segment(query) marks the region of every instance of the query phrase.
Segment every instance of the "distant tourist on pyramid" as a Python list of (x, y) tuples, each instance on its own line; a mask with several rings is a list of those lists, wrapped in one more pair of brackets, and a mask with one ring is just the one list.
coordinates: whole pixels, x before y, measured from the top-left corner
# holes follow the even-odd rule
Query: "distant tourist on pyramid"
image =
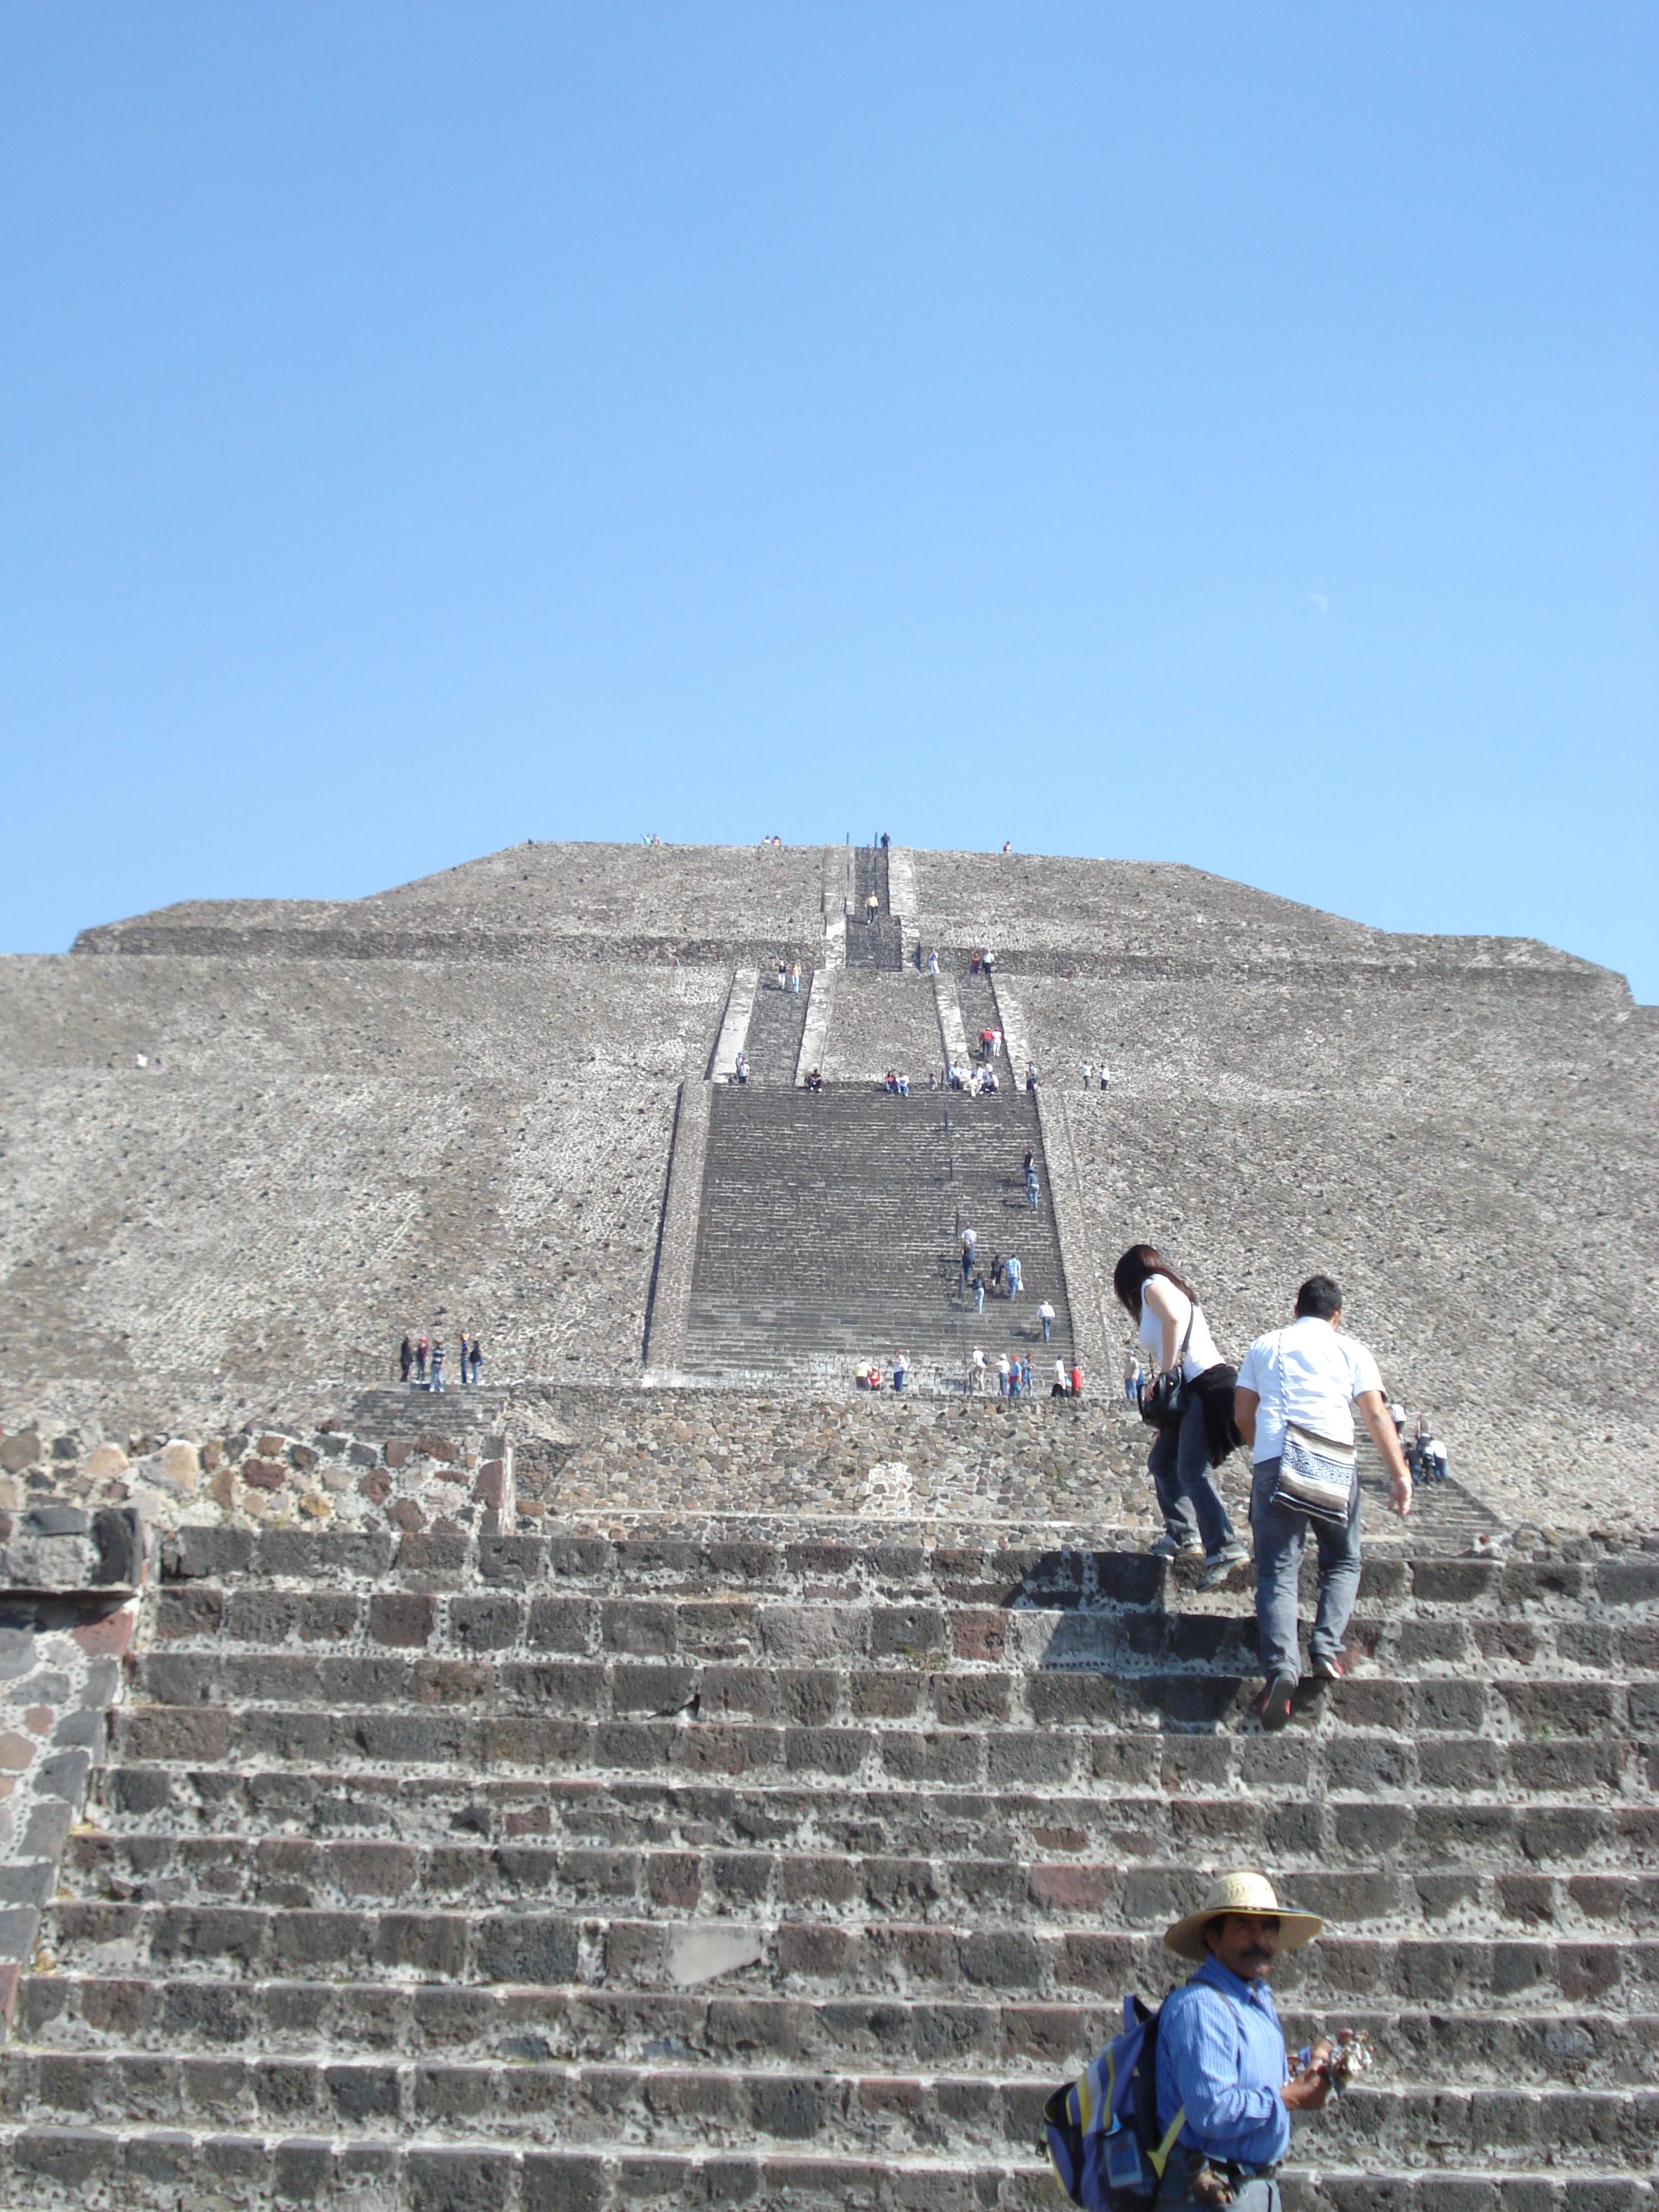
[(962, 1271), (964, 1282), (969, 1279), (973, 1268), (977, 1240), (976, 1231), (970, 1226), (961, 1231)]
[(417, 1382), (424, 1386), (427, 1377), (428, 1347), (427, 1337), (422, 1334), (417, 1340), (416, 1350), (416, 1365)]
[(1038, 1307), (1038, 1317), (1042, 1326), (1043, 1340), (1046, 1345), (1051, 1340), (1051, 1332), (1055, 1317), (1055, 1310), (1049, 1300), (1044, 1299)]
[(1103, 1059), (1099, 1064), (1098, 1075), (1098, 1086), (1101, 1091), (1105, 1092), (1109, 1091), (1111, 1079), (1108, 1066)]
[(1413, 1481), (1387, 1410), (1379, 1369), (1370, 1350), (1341, 1332), (1342, 1293), (1330, 1276), (1314, 1275), (1299, 1286), (1290, 1325), (1255, 1340), (1240, 1367), (1234, 1403), (1236, 1428), (1254, 1457), (1251, 1516), (1255, 1549), (1257, 1626), (1266, 1688), (1257, 1711), (1263, 1728), (1273, 1731), (1288, 1722), (1301, 1679), (1297, 1633), (1297, 1582), (1307, 1534), (1311, 1523), (1319, 1554), (1319, 1597), (1308, 1654), (1316, 1683), (1340, 1681), (1342, 1643), (1361, 1573), (1360, 1495), (1354, 1452), (1353, 1407), (1357, 1405), (1391, 1479), (1391, 1506), (1404, 1517), (1411, 1510)]
[(460, 1386), (465, 1387), (467, 1382), (468, 1340), (464, 1332), (459, 1334), (457, 1358), (457, 1376)]
[(1017, 1256), (1010, 1255), (1003, 1266), (1008, 1296), (1011, 1300), (1016, 1299), (1019, 1294), (1023, 1275), (1022, 1264)]
[(939, 974), (939, 957), (937, 949), (929, 951), (927, 962), (927, 970), (930, 975), (936, 976)]
[(1091, 1061), (1085, 1060), (1082, 1064), (1082, 1071), (1083, 1086), (1086, 1091), (1091, 1087), (1092, 1077), (1092, 1068)]
[(872, 890), (868, 896), (865, 902), (866, 908), (866, 921), (867, 924), (873, 924), (877, 920), (880, 904), (878, 894)]
[(997, 1370), (1000, 1396), (1006, 1398), (1009, 1394), (1010, 1363), (1006, 1354), (1000, 1354), (997, 1363)]
[(1075, 1399), (1080, 1399), (1083, 1394), (1083, 1377), (1080, 1365), (1075, 1358), (1070, 1370), (1070, 1385), (1069, 1395)]
[(1138, 1326), (1139, 1341), (1146, 1348), (1158, 1381), (1142, 1400), (1143, 1414), (1158, 1431), (1147, 1461), (1165, 1530), (1150, 1548), (1158, 1556), (1180, 1557), (1202, 1548), (1205, 1562), (1199, 1588), (1215, 1588), (1247, 1554), (1211, 1474), (1236, 1447), (1231, 1401), (1237, 1371), (1223, 1362), (1195, 1294), (1156, 1248), (1145, 1243), (1131, 1246), (1117, 1261), (1113, 1279), (1115, 1297)]
[(403, 1383), (408, 1384), (414, 1360), (413, 1346), (406, 1333), (402, 1339), (398, 1354), (400, 1378)]
[(969, 1394), (978, 1394), (982, 1390), (987, 1365), (987, 1358), (983, 1347), (975, 1346), (969, 1355), (967, 1381)]
[(1069, 1379), (1064, 1360), (1057, 1357), (1054, 1365), (1054, 1380), (1051, 1387), (1051, 1395), (1069, 1395)]
[(901, 1351), (895, 1355), (893, 1365), (892, 1387), (896, 1393), (905, 1390), (908, 1372), (908, 1356)]
[(973, 1275), (970, 1286), (975, 1301), (976, 1313), (982, 1313), (987, 1285), (983, 1270), (975, 1270)]
[(480, 1340), (476, 1336), (472, 1340), (468, 1358), (471, 1371), (471, 1380), (475, 1386), (478, 1383), (483, 1362), (483, 1357)]
[(789, 988), (792, 994), (799, 994), (801, 977), (801, 963), (797, 959), (791, 963), (789, 970)]
[(443, 1378), (444, 1349), (441, 1340), (434, 1340), (431, 1347), (429, 1364), (429, 1389), (441, 1395), (444, 1389)]

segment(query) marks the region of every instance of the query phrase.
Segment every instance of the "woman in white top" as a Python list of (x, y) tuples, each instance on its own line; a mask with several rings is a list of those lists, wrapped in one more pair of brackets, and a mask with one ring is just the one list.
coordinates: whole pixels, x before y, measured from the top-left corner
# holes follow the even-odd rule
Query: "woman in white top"
[[(1154, 1246), (1137, 1243), (1123, 1254), (1114, 1272), (1115, 1294), (1137, 1325), (1154, 1374), (1170, 1374), (1179, 1367), (1190, 1387), (1179, 1419), (1159, 1429), (1147, 1462), (1166, 1531), (1151, 1547), (1158, 1555), (1173, 1557), (1202, 1549), (1206, 1566), (1200, 1587), (1213, 1587), (1247, 1554), (1213, 1480), (1212, 1469), (1232, 1447), (1231, 1407), (1235, 1371), (1222, 1361), (1196, 1297)], [(1218, 1412), (1209, 1410), (1211, 1398), (1217, 1398)]]

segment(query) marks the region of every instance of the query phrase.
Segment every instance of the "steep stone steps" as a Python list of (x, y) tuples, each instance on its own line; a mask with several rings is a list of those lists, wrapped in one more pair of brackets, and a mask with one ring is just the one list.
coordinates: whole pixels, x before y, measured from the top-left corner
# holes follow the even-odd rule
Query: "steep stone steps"
[[(782, 2070), (807, 2066), (842, 2072), (958, 2065), (1050, 2081), (1103, 2045), (1121, 2023), (1121, 2007), (1110, 2000), (1031, 2003), (982, 1994), (949, 2002), (890, 1996), (856, 2000), (598, 1989), (581, 1984), (521, 1987), (414, 1981), (372, 1986), (332, 1980), (107, 1977), (61, 1973), (31, 1983), (21, 2027), (30, 2050), (3, 2090), (21, 2105), (33, 2102), (41, 2061), (114, 2057), (123, 2063), (171, 2052), (185, 2060), (240, 2054), (343, 2062), (419, 2060), (452, 2064), (659, 2062)], [(1572, 2008), (1445, 2012), (1437, 2007), (1380, 2008), (1362, 1999), (1346, 2007), (1344, 2019), (1411, 2068), (1450, 2069), (1465, 2085), (1650, 2087), (1659, 2077), (1659, 2015)], [(1291, 2044), (1310, 2041), (1324, 2027), (1324, 2012), (1304, 2009), (1292, 1991), (1279, 2007)]]
[[(670, 1774), (786, 1780), (817, 1776), (857, 1786), (928, 1781), (958, 1790), (1024, 1786), (1067, 1790), (1115, 1778), (1142, 1728), (1162, 1722), (1199, 1734), (1249, 1715), (1255, 1689), (1231, 1680), (1188, 1677), (1081, 1678), (1100, 1688), (1099, 1709), (1085, 1717), (1063, 1710), (1054, 1724), (945, 1724), (914, 1713), (801, 1723), (661, 1716), (659, 1707), (606, 1719), (571, 1718), (526, 1708), (492, 1713), (380, 1706), (323, 1710), (307, 1705), (134, 1707), (117, 1715), (112, 1748), (118, 1758), (152, 1764), (316, 1765), (559, 1768), (597, 1776)], [(1647, 1747), (1611, 1717), (1567, 1745), (1521, 1740), (1508, 1747), (1456, 1729), (1422, 1743), (1406, 1731), (1374, 1729), (1358, 1715), (1334, 1718), (1314, 1736), (1310, 1786), (1373, 1796), (1424, 1790), (1483, 1796), (1509, 1784), (1532, 1792), (1637, 1789), (1646, 1774)]]
[(763, 973), (750, 1016), (744, 1049), (751, 1085), (772, 1088), (793, 1085), (808, 1003), (811, 974), (803, 972), (799, 992), (778, 989), (774, 974)]
[[(924, 2152), (945, 2143), (994, 2160), (1040, 2140), (1046, 2077), (1002, 2078), (970, 2072), (903, 2078), (790, 2069), (544, 2063), (487, 2063), (177, 2059), (160, 2069), (142, 2055), (43, 2056), (5, 2083), (38, 2116), (71, 2124), (130, 2117), (143, 2124), (279, 2125), (329, 2130), (404, 2126), (424, 2134), (458, 2128), (538, 2146), (550, 2132), (574, 2146), (649, 2141), (657, 2149), (774, 2149), (794, 2143), (866, 2159)], [(1659, 2128), (1659, 2093), (1637, 2087), (1607, 2091), (1576, 2084), (1571, 2089), (1492, 2086), (1433, 2100), (1434, 2142), (1443, 2158), (1498, 2143), (1510, 2163), (1526, 2166), (1546, 2144), (1558, 2169), (1640, 2161)], [(1407, 2160), (1423, 2155), (1424, 2102), (1409, 2089), (1359, 2083), (1328, 2115), (1327, 2134), (1337, 2155), (1348, 2142)]]
[[(674, 2205), (750, 2203), (766, 2208), (855, 2208), (869, 2212), (1053, 2212), (1055, 2182), (1045, 2159), (994, 2161), (936, 2154), (868, 2160), (794, 2150), (760, 2156), (750, 2152), (666, 2152), (619, 2146), (520, 2151), (485, 2142), (379, 2135), (343, 2140), (324, 2134), (27, 2128), (0, 2147), (0, 2172), (17, 2208), (59, 2208), (66, 2202), (176, 2212), (180, 2204), (290, 2202), (422, 2212), (612, 2212), (650, 2200)], [(1510, 2206), (1529, 2212), (1652, 2212), (1656, 2191), (1623, 2171), (1558, 2172), (1535, 2161), (1529, 2168), (1322, 2167), (1281, 2176), (1286, 2212), (1351, 2212), (1376, 2203), (1397, 2212), (1447, 2212), (1447, 2208)]]
[[(617, 2145), (595, 2149), (520, 2151), (483, 2142), (374, 2134), (341, 2141), (326, 2133), (27, 2128), (0, 2148), (9, 2206), (59, 2209), (66, 2203), (173, 2212), (183, 2204), (292, 2203), (415, 2212), (603, 2212), (653, 2199), (676, 2205), (732, 2203), (872, 2208), (872, 2212), (927, 2212), (1052, 2211), (1053, 2173), (1033, 2160), (1000, 2165), (943, 2156), (870, 2162), (793, 2153), (761, 2159), (751, 2154), (680, 2154)], [(1565, 2212), (1582, 2212), (1570, 2197)]]
[[(668, 1601), (671, 1621), (683, 1600), (715, 1597), (737, 1604), (770, 1595), (833, 1605), (863, 1593), (893, 1603), (929, 1597), (1018, 1613), (1032, 1607), (1103, 1613), (1179, 1610), (1182, 1617), (1242, 1614), (1239, 1590), (1199, 1593), (1161, 1558), (1103, 1540), (1097, 1530), (868, 1521), (862, 1523), (713, 1514), (692, 1519), (618, 1515), (624, 1533), (566, 1524), (542, 1534), (473, 1537), (439, 1575), (428, 1547), (388, 1532), (182, 1526), (167, 1540), (161, 1608), (198, 1602), (201, 1586), (234, 1577), (238, 1592), (291, 1606), (297, 1633), (309, 1635), (310, 1608), (349, 1606), (359, 1620), (369, 1597), (413, 1575), (422, 1595), (459, 1587), (483, 1595), (550, 1582), (580, 1595), (647, 1594)], [(1638, 1663), (1659, 1672), (1659, 1547), (1638, 1554), (1553, 1554), (1465, 1558), (1369, 1555), (1362, 1570), (1358, 1608), (1449, 1629), (1462, 1622), (1522, 1639), (1563, 1622), (1607, 1664)]]
[[(216, 2144), (243, 2144), (246, 2202), (271, 2203), (301, 2170), (343, 2205), (607, 2204), (664, 2189), (784, 2203), (1049, 2203), (1053, 2184), (1031, 2155), (1042, 2095), (1098, 2045), (1124, 1988), (1156, 1996), (1175, 1978), (1158, 1934), (1212, 1866), (1259, 1863), (1330, 1925), (1273, 1978), (1293, 2035), (1349, 2019), (1375, 2037), (1378, 2070), (1294, 2142), (1288, 2199), (1332, 2212), (1398, 2203), (1636, 2204), (1659, 2123), (1659, 1825), (1652, 1753), (1659, 1559), (1601, 1557), (1373, 1561), (1351, 1643), (1356, 1672), (1272, 1738), (1255, 1724), (1247, 1591), (1195, 1595), (1164, 1562), (1029, 1532), (888, 1529), (864, 1546), (813, 1524), (759, 1530), (729, 1522), (503, 1535), (485, 1526), (441, 1558), (374, 1537), (179, 1530), (83, 1829), (70, 1843), (0, 2075), (6, 2203), (42, 2203), (70, 2171), (133, 2205), (203, 2197)], [(1319, 2156), (1350, 2177), (1331, 2197)]]
[[(1487, 1875), (1504, 1874), (1518, 1886), (1571, 1875), (1590, 1885), (1659, 1864), (1659, 1814), (1650, 1801), (1516, 1802), (1506, 1793), (1426, 1790), (1410, 1782), (1389, 1794), (1311, 1798), (1312, 1759), (1258, 1758), (1285, 1745), (1247, 1737), (1225, 1759), (1211, 1759), (1206, 1738), (1097, 1738), (1089, 1786), (1075, 1790), (955, 1789), (934, 1784), (842, 1784), (793, 1773), (784, 1783), (695, 1777), (478, 1778), (307, 1764), (231, 1771), (221, 1767), (113, 1765), (104, 1778), (100, 1818), (111, 1832), (282, 1832), (435, 1839), (458, 1833), (611, 1847), (630, 1838), (678, 1848), (821, 1850), (977, 1857), (992, 1850), (1040, 1860), (1058, 1850), (1207, 1860), (1227, 1850), (1283, 1863), (1368, 1867), (1387, 1850), (1410, 1863), (1430, 1908), (1460, 1913)], [(1446, 1770), (1455, 1784), (1455, 1746)]]
[(436, 1393), (416, 1384), (387, 1386), (362, 1393), (353, 1404), (353, 1425), (356, 1434), (374, 1438), (412, 1437), (427, 1432), (457, 1440), (489, 1435), (499, 1428), (510, 1394), (509, 1386), (482, 1382), (465, 1385), (447, 1376), (445, 1390)]
[[(1157, 1936), (1103, 1929), (1098, 1918), (1074, 1926), (740, 1918), (735, 1914), (718, 1921), (544, 1911), (531, 1905), (491, 1911), (143, 1904), (58, 1900), (42, 1938), (58, 1970), (85, 1974), (210, 1972), (233, 1977), (328, 1972), (368, 1982), (424, 1978), (465, 1984), (601, 1982), (610, 1989), (676, 1990), (719, 1976), (723, 1990), (849, 1996), (985, 1992), (1069, 2002), (1098, 1991), (1107, 1976), (1145, 1982), (1166, 1972)], [(1437, 2002), (1511, 2008), (1617, 2002), (1644, 2013), (1659, 2005), (1659, 1940), (1605, 1935), (1596, 1941), (1351, 1935), (1334, 1925), (1304, 1956), (1280, 1962), (1275, 1982), (1310, 2005)]]
[[(889, 856), (878, 848), (858, 848), (854, 854), (854, 896), (847, 930), (847, 960), (848, 967), (896, 971), (903, 968), (902, 921), (891, 914), (889, 888)], [(873, 922), (868, 919), (867, 900), (873, 890), (878, 901)]]
[[(732, 1365), (756, 1369), (841, 1352), (850, 1359), (905, 1350), (916, 1363), (960, 1378), (972, 1343), (982, 1343), (993, 1362), (1001, 1351), (1030, 1352), (1042, 1389), (1054, 1356), (1071, 1357), (1070, 1323), (1058, 1243), (1046, 1194), (1034, 1214), (1024, 1197), (1023, 1152), (1042, 1150), (1034, 1103), (1020, 1093), (972, 1102), (915, 1091), (908, 1100), (856, 1086), (832, 1086), (819, 1093), (751, 1087), (718, 1091), (712, 1109), (691, 1300), (688, 1358), (696, 1372)], [(1024, 1266), (1021, 1299), (989, 1298), (978, 1314), (961, 1286), (959, 1236), (966, 1225), (978, 1229), (982, 1259), (1017, 1250)], [(1036, 1308), (1046, 1297), (1057, 1310), (1053, 1343), (1044, 1349)]]
[[(418, 1662), (428, 1700), (439, 1697), (444, 1668), (490, 1659), (494, 1690), (523, 1685), (538, 1700), (550, 1693), (541, 1673), (550, 1653), (572, 1662), (560, 1680), (592, 1711), (594, 1674), (644, 1660), (676, 1662), (681, 1697), (760, 1692), (755, 1662), (766, 1662), (768, 1695), (742, 1710), (807, 1717), (789, 1698), (800, 1669), (908, 1670), (922, 1687), (954, 1661), (958, 1680), (974, 1680), (986, 1667), (1018, 1668), (1045, 1719), (1054, 1717), (1052, 1675), (1135, 1676), (1188, 1669), (1252, 1671), (1256, 1647), (1254, 1617), (1239, 1609), (1243, 1591), (1222, 1595), (1230, 1611), (1000, 1607), (921, 1595), (908, 1602), (860, 1595), (839, 1603), (738, 1596), (672, 1601), (657, 1593), (385, 1590), (363, 1599), (348, 1591), (297, 1600), (289, 1593), (202, 1587), (163, 1595), (158, 1643), (137, 1659), (134, 1686), (146, 1702), (202, 1702), (222, 1678), (240, 1698), (252, 1695), (256, 1668), (270, 1656), (264, 1683), (314, 1692), (320, 1681), (349, 1701), (383, 1702)], [(1646, 1626), (1593, 1628), (1545, 1620), (1522, 1638), (1504, 1620), (1423, 1621), (1365, 1607), (1354, 1614), (1348, 1644), (1350, 1678), (1340, 1704), (1382, 1716), (1385, 1680), (1413, 1683), (1429, 1726), (1499, 1720), (1486, 1686), (1511, 1683), (1529, 1722), (1558, 1724), (1522, 1684), (1555, 1680), (1567, 1733), (1579, 1733), (1585, 1714), (1623, 1711), (1640, 1726), (1650, 1724), (1654, 1649)], [(1622, 1705), (1611, 1671), (1631, 1686)]]
[[(412, 1901), (469, 1911), (531, 1900), (567, 1911), (675, 1908), (714, 1917), (758, 1911), (806, 1920), (854, 1915), (977, 1924), (1063, 1923), (1082, 1910), (1133, 1923), (1177, 1909), (1185, 1881), (1181, 1866), (1152, 1858), (1109, 1862), (1078, 1855), (1024, 1861), (1006, 1856), (855, 1854), (831, 1850), (574, 1847), (543, 1843), (409, 1842), (249, 1834), (220, 1831), (209, 1834), (98, 1833), (71, 1838), (64, 1865), (77, 1892), (89, 1902), (258, 1905), (317, 1910), (380, 1906)], [(1459, 1934), (1506, 1937), (1543, 1928), (1584, 1940), (1628, 1932), (1659, 1936), (1659, 1872), (1562, 1876), (1486, 1874), (1464, 1865), (1455, 1868)], [(1418, 1934), (1442, 1929), (1449, 1911), (1443, 1874), (1354, 1863), (1329, 1872), (1315, 1857), (1285, 1852), (1279, 1859), (1307, 1908), (1337, 1917), (1349, 1931), (1374, 1927)]]

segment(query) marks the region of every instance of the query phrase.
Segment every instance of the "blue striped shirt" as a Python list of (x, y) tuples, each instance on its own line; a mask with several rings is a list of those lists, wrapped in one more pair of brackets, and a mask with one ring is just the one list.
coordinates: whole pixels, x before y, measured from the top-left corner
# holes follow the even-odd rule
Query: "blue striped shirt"
[(1188, 1983), (1172, 1992), (1163, 2006), (1157, 2053), (1157, 2099), (1160, 2131), (1166, 2130), (1176, 2110), (1184, 2106), (1186, 2118), (1178, 2142), (1216, 2159), (1264, 2166), (1282, 2159), (1291, 2137), (1291, 2115), (1279, 2092), (1287, 2079), (1286, 2045), (1270, 1991), (1265, 1982), (1245, 1983), (1211, 1956)]

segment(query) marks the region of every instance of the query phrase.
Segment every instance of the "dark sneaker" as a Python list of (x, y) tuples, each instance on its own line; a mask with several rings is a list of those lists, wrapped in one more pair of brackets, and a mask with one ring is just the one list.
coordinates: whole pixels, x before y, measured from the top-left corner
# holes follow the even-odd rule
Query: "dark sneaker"
[(1248, 1547), (1241, 1541), (1235, 1540), (1206, 1558), (1204, 1571), (1198, 1580), (1197, 1589), (1204, 1590), (1218, 1587), (1224, 1581), (1234, 1568), (1249, 1557)]
[(1296, 1678), (1287, 1675), (1273, 1677), (1258, 1705), (1258, 1717), (1264, 1732), (1276, 1732), (1284, 1728), (1291, 1717), (1298, 1683)]
[(1340, 1683), (1344, 1678), (1344, 1670), (1340, 1660), (1333, 1656), (1310, 1657), (1310, 1670), (1315, 1678), (1322, 1684)]

